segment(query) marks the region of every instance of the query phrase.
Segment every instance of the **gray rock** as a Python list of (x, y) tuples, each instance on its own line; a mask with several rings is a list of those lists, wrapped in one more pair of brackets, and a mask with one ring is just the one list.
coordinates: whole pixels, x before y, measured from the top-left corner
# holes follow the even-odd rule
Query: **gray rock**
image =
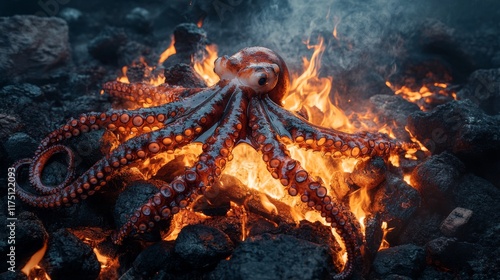
[(0, 17), (0, 34), (3, 34), (0, 40), (0, 76), (0, 84), (9, 81), (17, 83), (17, 82), (48, 79), (53, 73), (52, 70), (60, 68), (64, 66), (70, 61), (71, 51), (68, 41), (68, 27), (65, 21), (61, 19), (52, 17), (47, 18), (25, 15), (17, 15), (12, 17)]
[(45, 269), (48, 275), (54, 280), (63, 279), (96, 279), (100, 271), (100, 264), (91, 247), (80, 240), (74, 235), (65, 229), (61, 229), (51, 234), (49, 240), (47, 250), (44, 257), (41, 262), (41, 266)]
[(408, 123), (408, 127), (411, 133), (416, 136), (418, 140), (424, 144), (429, 151), (434, 154), (449, 151), (460, 156), (476, 158), (486, 157), (495, 153), (500, 153), (500, 117), (493, 117), (485, 114), (470, 100), (454, 101), (436, 107), (433, 111), (427, 112), (416, 112), (409, 116)]
[(210, 279), (252, 280), (295, 279), (325, 279), (328, 275), (328, 267), (331, 265), (327, 247), (315, 244), (286, 235), (282, 235), (274, 236), (265, 234), (259, 237), (248, 239), (237, 247), (233, 253), (230, 260), (221, 262), (210, 276)]
[(229, 256), (233, 250), (234, 246), (229, 237), (223, 232), (215, 228), (199, 224), (200, 225), (190, 225), (183, 228), (179, 234), (175, 242), (175, 252), (182, 257), (184, 261), (185, 261), (195, 268), (199, 268), (208, 267), (216, 264), (221, 260)]
[(392, 274), (394, 274), (414, 278), (423, 270), (425, 263), (425, 252), (423, 248), (412, 244), (406, 244), (379, 251), (372, 265), (374, 276), (383, 278)]

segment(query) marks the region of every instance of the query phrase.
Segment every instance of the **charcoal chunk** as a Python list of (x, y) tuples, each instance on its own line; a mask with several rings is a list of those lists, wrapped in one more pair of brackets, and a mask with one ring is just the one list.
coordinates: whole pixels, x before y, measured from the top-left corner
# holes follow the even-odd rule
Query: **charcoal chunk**
[(408, 134), (404, 128), (406, 126), (408, 117), (412, 113), (420, 111), (419, 107), (415, 104), (408, 101), (398, 95), (382, 95), (381, 94), (372, 96), (369, 100), (373, 110), (378, 116), (382, 116), (385, 123), (394, 123), (395, 128), (393, 131), (396, 137), (396, 138), (407, 141), (410, 140)]
[(4, 144), (4, 147), (7, 153), (10, 158), (15, 160), (32, 156), (38, 145), (34, 139), (28, 135), (22, 132), (18, 132), (11, 135)]
[(439, 231), (439, 227), (443, 220), (447, 216), (437, 213), (428, 207), (427, 208), (421, 207), (415, 214), (408, 222), (399, 232), (396, 237), (397, 244), (404, 244), (411, 243), (416, 245), (423, 246), (431, 240), (442, 236), (441, 232)]
[(450, 193), (459, 181), (462, 174), (465, 170), (464, 164), (456, 157), (450, 153), (446, 152), (441, 154), (432, 156), (426, 161), (418, 165), (413, 171), (410, 178), (412, 185), (417, 188), (422, 196), (423, 202), (427, 205), (441, 208), (445, 211), (450, 207), (451, 199)]
[(464, 242), (460, 242), (455, 238), (440, 237), (431, 241), (426, 244), (427, 259), (433, 264), (440, 267), (452, 270), (462, 270), (466, 269), (465, 266), (469, 266), (467, 261), (474, 257), (474, 248), (473, 244)]
[(382, 220), (387, 221), (395, 220), (401, 222), (406, 222), (415, 212), (420, 207), (421, 199), (419, 192), (400, 178), (392, 175), (387, 177), (387, 179), (377, 191), (374, 198), (373, 206), (376, 211), (381, 213), (382, 216)]
[(177, 64), (186, 64), (191, 65), (192, 61), (202, 61), (207, 54), (205, 48), (208, 43), (207, 36), (206, 32), (195, 24), (191, 23), (184, 23), (177, 26), (174, 30), (174, 38), (175, 42), (174, 45), (176, 53), (168, 58), (164, 63), (165, 68), (167, 68)]
[(222, 261), (210, 275), (209, 279), (235, 279), (256, 280), (265, 279), (269, 280), (288, 279), (325, 279), (328, 275), (328, 267), (331, 265), (327, 247), (319, 245), (292, 237), (287, 235), (279, 235), (275, 236), (266, 234), (259, 237), (250, 238), (237, 247), (228, 261)]
[(133, 269), (136, 276), (147, 278), (152, 276), (159, 271), (162, 270), (169, 272), (175, 272), (187, 268), (187, 265), (182, 260), (179, 255), (175, 253), (173, 242), (165, 241), (161, 241), (148, 247), (139, 254), (133, 263)]
[(424, 144), (428, 150), (434, 154), (449, 151), (459, 156), (475, 158), (487, 157), (500, 152), (500, 117), (493, 117), (485, 114), (470, 100), (454, 101), (436, 107), (433, 111), (427, 112), (418, 112), (411, 114), (408, 120), (408, 127), (411, 133), (416, 136), (418, 140)]
[(223, 232), (215, 228), (202, 225), (190, 225), (183, 228), (179, 234), (175, 242), (175, 252), (179, 255), (194, 268), (200, 268), (212, 266), (230, 255), (233, 250), (234, 246), (229, 237)]
[(481, 69), (474, 72), (470, 75), (466, 84), (457, 94), (462, 99), (468, 99), (477, 105), (488, 114), (493, 115), (500, 114), (500, 69)]
[(3, 139), (2, 140), (13, 133), (19, 130), (20, 130), (21, 126), (18, 120), (13, 116), (6, 114), (0, 114), (0, 139)]
[(393, 274), (414, 278), (419, 274), (424, 267), (425, 263), (425, 250), (421, 247), (411, 244), (406, 244), (386, 249), (379, 251), (372, 265), (374, 277), (384, 277)]
[(195, 87), (201, 88), (206, 87), (206, 85), (202, 78), (197, 74), (191, 66), (187, 64), (181, 63), (182, 64), (177, 64), (166, 69), (165, 68), (164, 74), (165, 78), (165, 82), (171, 85), (176, 85), (189, 88), (197, 88)]
[[(114, 214), (115, 222), (118, 228), (124, 225), (135, 211), (145, 203), (155, 194), (159, 192), (159, 188), (167, 182), (159, 180), (140, 180), (129, 183), (126, 189), (119, 195), (115, 205)], [(149, 240), (160, 240), (160, 234), (159, 230), (165, 226), (165, 224), (163, 224), (155, 227), (152, 231), (138, 236), (141, 238)]]
[(28, 280), (29, 278), (23, 272), (16, 270), (14, 272), (10, 271), (5, 271), (7, 272), (0, 273), (0, 279), (5, 280)]
[[(21, 268), (28, 262), (32, 255), (42, 248), (48, 238), (48, 235), (42, 223), (33, 213), (27, 212), (22, 212), (17, 217), (17, 221), (15, 221), (15, 243), (15, 260), (16, 268)], [(11, 223), (8, 221), (4, 224), (8, 227), (0, 233), (0, 253), (5, 257), (10, 251), (10, 246), (14, 245), (7, 242), (13, 239), (8, 238), (8, 236), (12, 236), (10, 232), (13, 230), (7, 226)], [(7, 271), (7, 262), (3, 262), (0, 266), (1, 271)]]
[(32, 84), (26, 83), (15, 85), (10, 85), (3, 87), (0, 91), (0, 96), (3, 100), (2, 105), (1, 103), (2, 108), (18, 110), (25, 109), (26, 106), (28, 106), (36, 101), (41, 101), (43, 98), (43, 93), (40, 87)]
[(207, 33), (203, 29), (192, 23), (184, 23), (177, 26), (174, 31), (174, 35), (175, 41), (174, 45), (177, 52), (182, 53), (187, 53), (194, 54), (201, 50), (205, 50), (205, 45), (208, 43), (207, 38)]
[(472, 210), (473, 214), (469, 219), (467, 227), (461, 231), (463, 235), (471, 238), (472, 241), (475, 235), (476, 236), (489, 228), (497, 225), (500, 220), (500, 204), (497, 202), (500, 201), (500, 190), (489, 182), (479, 177), (470, 174), (466, 174), (458, 185), (454, 190), (452, 195), (455, 201), (456, 206)]
[(93, 39), (92, 39), (88, 45), (88, 50), (91, 55), (96, 59), (104, 63), (117, 63), (119, 57), (118, 52), (121, 46), (125, 44), (128, 39), (126, 34), (124, 30), (118, 28), (106, 27)]
[(139, 7), (136, 7), (130, 11), (125, 17), (126, 24), (130, 27), (136, 30), (136, 31), (146, 33), (151, 31), (153, 26), (152, 16), (150, 12), (147, 10), (143, 8)]
[(26, 81), (41, 81), (50, 78), (56, 72), (53, 70), (63, 70), (69, 61), (71, 54), (71, 49), (68, 42), (68, 27), (65, 21), (59, 18), (49, 17), (45, 18), (26, 15), (17, 15), (10, 17), (0, 17), (0, 33), (3, 36), (0, 40), (0, 61), (0, 85), (9, 81), (15, 83)]
[(61, 279), (92, 279), (96, 279), (100, 271), (100, 264), (98, 261), (96, 256), (91, 247), (84, 243), (71, 233), (65, 229), (60, 229), (52, 234), (49, 239), (47, 251), (41, 262), (41, 266), (45, 269), (48, 275), (54, 280)]
[(356, 165), (353, 171), (349, 177), (352, 182), (361, 188), (365, 188), (369, 190), (374, 188), (378, 186), (385, 178), (385, 174), (387, 170), (385, 163), (383, 159), (379, 157), (373, 157), (365, 161), (359, 161)]

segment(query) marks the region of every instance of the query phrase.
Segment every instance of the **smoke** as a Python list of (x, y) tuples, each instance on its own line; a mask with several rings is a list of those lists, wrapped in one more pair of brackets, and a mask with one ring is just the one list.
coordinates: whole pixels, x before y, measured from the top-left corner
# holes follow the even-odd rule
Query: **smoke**
[[(333, 37), (332, 31), (337, 27), (338, 40), (347, 45), (348, 51), (338, 51), (335, 55), (339, 67), (351, 69), (365, 62), (367, 57), (378, 63), (388, 64), (405, 56), (420, 34), (430, 28), (432, 32), (449, 35), (450, 31), (474, 30), (478, 24), (485, 24), (485, 19), (494, 21), (495, 16), (500, 16), (499, 4), (492, 0), (478, 1), (467, 1), (445, 0), (438, 2), (430, 0), (413, 1), (407, 0), (317, 0), (313, 1), (293, 0), (217, 0), (205, 2), (205, 9), (212, 9), (204, 25), (213, 41), (220, 46), (221, 53), (230, 54), (244, 47), (258, 45), (271, 48), (277, 51), (290, 63), (298, 63), (307, 51), (303, 43), (309, 38), (313, 39), (318, 34), (323, 34), (329, 42)], [(446, 28), (437, 31), (435, 21), (443, 23)]]

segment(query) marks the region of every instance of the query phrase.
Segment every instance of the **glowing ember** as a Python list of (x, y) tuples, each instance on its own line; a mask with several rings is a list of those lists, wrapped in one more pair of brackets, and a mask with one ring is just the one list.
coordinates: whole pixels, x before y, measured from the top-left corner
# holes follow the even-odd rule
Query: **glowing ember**
[(421, 86), (419, 90), (415, 90), (408, 86), (397, 87), (393, 85), (388, 81), (386, 81), (386, 85), (393, 90), (395, 94), (402, 96), (403, 98), (409, 101), (418, 105), (422, 111), (427, 110), (426, 104), (430, 104), (435, 96), (439, 96), (448, 97), (452, 98), (456, 100), (457, 96), (455, 92), (450, 92), (448, 88), (449, 84), (436, 82), (436, 83)]

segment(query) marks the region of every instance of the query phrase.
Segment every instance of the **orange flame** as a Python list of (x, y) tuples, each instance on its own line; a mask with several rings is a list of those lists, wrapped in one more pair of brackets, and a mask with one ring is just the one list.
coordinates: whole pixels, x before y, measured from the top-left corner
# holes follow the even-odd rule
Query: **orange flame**
[(117, 78), (118, 81), (124, 83), (128, 84), (130, 83), (129, 80), (127, 76), (127, 72), (128, 68), (127, 66), (123, 66), (122, 69), (122, 76)]
[(310, 60), (303, 59), (305, 68), (304, 72), (299, 76), (292, 74), (292, 82), (289, 93), (284, 99), (283, 106), (292, 111), (306, 110), (310, 121), (315, 124), (332, 128), (338, 128), (348, 124), (348, 119), (342, 110), (336, 107), (332, 102), (330, 98), (330, 93), (332, 86), (332, 77), (319, 77), (319, 70), (321, 66), (321, 61), (322, 55), (325, 49), (324, 40), (321, 36), (317, 45), (308, 45), (309, 49), (315, 49)]
[(386, 85), (397, 95), (401, 96), (405, 99), (420, 106), (420, 109), (424, 111), (426, 110), (425, 104), (429, 102), (429, 98), (437, 95), (448, 96), (456, 100), (457, 96), (455, 92), (448, 92), (447, 87), (448, 89), (449, 84), (436, 82), (432, 84), (426, 85), (421, 86), (418, 92), (407, 86), (402, 86), (399, 88), (393, 85), (388, 81), (386, 81)]
[(174, 38), (175, 37), (171, 36), (171, 42), (168, 48), (163, 51), (159, 59), (158, 64), (162, 64), (167, 58), (176, 53), (176, 50), (174, 46), (175, 42)]
[[(322, 55), (325, 50), (324, 39), (320, 37), (316, 45), (307, 45), (313, 52), (310, 59), (303, 58), (304, 68), (302, 74), (292, 73), (291, 89), (283, 101), (283, 106), (288, 110), (306, 112), (308, 120), (314, 124), (335, 129), (341, 128), (350, 132), (359, 130), (351, 122), (349, 117), (340, 109), (332, 103), (332, 77), (319, 77)], [(267, 199), (266, 195), (292, 206), (301, 205), (299, 198), (288, 196), (285, 188), (270, 175), (262, 159), (262, 155), (248, 145), (240, 144), (233, 149), (234, 160), (228, 162), (224, 173), (237, 177), (244, 184), (263, 193), (261, 199), (269, 212), (277, 211), (276, 207)], [(352, 172), (358, 160), (354, 159), (342, 159), (338, 161), (339, 165), (331, 164), (330, 154), (323, 154), (307, 152), (289, 144), (290, 155), (299, 161), (305, 169), (310, 171), (311, 176), (322, 178), (325, 186), (329, 189), (329, 193), (335, 193), (331, 188), (332, 173), (348, 173)], [(147, 179), (156, 173), (159, 167), (170, 161), (177, 155), (199, 155), (201, 151), (201, 144), (191, 144), (177, 152), (164, 153), (146, 160), (138, 167)], [(218, 83), (219, 77), (213, 72), (214, 62), (217, 57), (217, 45), (206, 45), (207, 56), (201, 61), (193, 61), (193, 68), (205, 81), (208, 86)], [(361, 224), (363, 233), (365, 231), (363, 222), (369, 211), (371, 199), (366, 189), (362, 188), (348, 196), (351, 210)], [(310, 221), (320, 221), (327, 224), (320, 214), (304, 207), (292, 207), (292, 216), (298, 221), (305, 218)], [(187, 223), (181, 214), (172, 217), (170, 232), (165, 240), (175, 240), (179, 232)], [(404, 97), (415, 100), (425, 98), (430, 92), (428, 88), (423, 87), (415, 94), (411, 95), (409, 88), (394, 89), (396, 94), (400, 94)], [(170, 46), (161, 54), (158, 64), (163, 63), (167, 58), (175, 53), (173, 37)], [(390, 125), (385, 124), (375, 129), (390, 135), (394, 138)], [(190, 157), (186, 156), (184, 164), (191, 167), (196, 160), (196, 156)], [(151, 79), (149, 83), (157, 85), (164, 82), (164, 78), (160, 76)], [(367, 112), (366, 116), (355, 116), (359, 119), (373, 120), (375, 117)], [(390, 161), (395, 167), (399, 166), (399, 157), (390, 157)], [(337, 26), (341, 21), (337, 20), (332, 35), (338, 39)], [(128, 83), (126, 73), (128, 68), (124, 66), (122, 79)], [(434, 83), (435, 87), (445, 89), (448, 84)], [(386, 222), (381, 226), (385, 236), (388, 231)], [(380, 248), (390, 245), (385, 240)], [(340, 240), (338, 234), (332, 229), (333, 234)], [(242, 238), (246, 238), (246, 229), (244, 229)], [(204, 20), (200, 19), (198, 26), (202, 25)], [(387, 86), (393, 88), (390, 82), (386, 82)], [(409, 177), (405, 176), (405, 181), (409, 182)], [(344, 258), (347, 258), (344, 247)], [(241, 219), (247, 219), (244, 214)]]
[[(25, 275), (29, 276), (31, 270), (35, 268), (39, 263), (42, 259), (47, 249), (47, 243), (45, 243), (43, 247), (34, 254), (31, 257), (27, 263), (21, 270)], [(47, 274), (47, 279), (51, 279), (50, 278)]]
[(217, 83), (219, 79), (218, 75), (213, 71), (214, 67), (214, 63), (218, 56), (217, 51), (217, 47), (214, 43), (206, 46), (207, 55), (202, 62), (195, 61), (193, 67), (196, 73), (200, 75), (208, 86), (211, 86)]

